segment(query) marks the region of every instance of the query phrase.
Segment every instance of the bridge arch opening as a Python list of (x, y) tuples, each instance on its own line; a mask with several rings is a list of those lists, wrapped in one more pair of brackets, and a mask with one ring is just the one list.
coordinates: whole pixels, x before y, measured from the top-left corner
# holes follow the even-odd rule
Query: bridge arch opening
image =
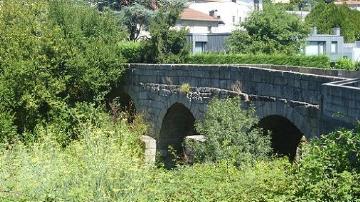
[(184, 153), (183, 148), (183, 143), (185, 136), (195, 135), (195, 129), (194, 125), (195, 119), (193, 115), (189, 109), (182, 104), (176, 103), (168, 109), (166, 114), (163, 119), (162, 124), (160, 131), (159, 140), (158, 146), (160, 151), (160, 155), (164, 164), (166, 168), (171, 168), (175, 166), (176, 160), (180, 157), (182, 157)]
[(136, 109), (135, 104), (132, 98), (125, 92), (121, 91), (117, 93), (111, 93), (108, 98), (107, 107), (111, 114), (114, 120), (118, 119), (119, 118), (126, 118), (128, 122), (128, 123), (132, 123), (134, 121), (136, 113)]
[(273, 115), (262, 118), (259, 123), (259, 127), (264, 129), (264, 135), (271, 135), (271, 145), (275, 154), (281, 156), (288, 156), (291, 161), (295, 158), (298, 146), (304, 134), (289, 120), (287, 118), (277, 115)]

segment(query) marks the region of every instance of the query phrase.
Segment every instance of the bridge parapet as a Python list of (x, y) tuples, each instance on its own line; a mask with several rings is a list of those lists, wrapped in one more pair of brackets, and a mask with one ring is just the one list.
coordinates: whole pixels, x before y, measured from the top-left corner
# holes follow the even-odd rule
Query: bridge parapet
[(135, 64), (130, 66), (130, 72), (133, 84), (140, 83), (154, 83), (170, 85), (179, 85), (187, 83), (195, 87), (210, 87), (231, 90), (237, 90), (249, 94), (273, 97), (296, 101), (305, 102), (312, 104), (320, 104), (321, 100), (321, 84), (341, 80), (339, 77), (303, 73), (254, 67), (234, 65), (163, 65)]
[(355, 122), (360, 121), (360, 79), (345, 79), (345, 80), (327, 83), (323, 84), (321, 93), (323, 97), (322, 110), (322, 118), (323, 116), (322, 124), (323, 132), (328, 132), (334, 129), (339, 126), (348, 127), (354, 127)]

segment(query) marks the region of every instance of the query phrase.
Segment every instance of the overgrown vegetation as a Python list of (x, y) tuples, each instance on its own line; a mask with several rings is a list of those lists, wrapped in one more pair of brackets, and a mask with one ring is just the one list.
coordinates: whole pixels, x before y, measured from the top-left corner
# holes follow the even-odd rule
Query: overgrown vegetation
[[(79, 140), (70, 142), (66, 148), (53, 139), (60, 132), (49, 127), (42, 127), (35, 131), (40, 138), (31, 144), (25, 145), (20, 142), (0, 148), (0, 199), (7, 201), (107, 201), (220, 201), (360, 201), (359, 169), (360, 165), (360, 131), (338, 131), (311, 141), (303, 147), (302, 154), (297, 162), (292, 164), (286, 159), (257, 159), (252, 163), (232, 164), (235, 156), (227, 155), (215, 162), (197, 163), (192, 166), (180, 166), (173, 170), (151, 167), (143, 163), (141, 147), (139, 143), (139, 136), (144, 134), (146, 128), (137, 118), (131, 126), (125, 120), (113, 122), (110, 116), (95, 107), (89, 106), (82, 106), (88, 112), (85, 118), (81, 112), (76, 132)], [(233, 111), (219, 107), (217, 112), (223, 118), (224, 122), (213, 122), (212, 129), (229, 134), (223, 126), (228, 125), (232, 128), (238, 128), (232, 122), (224, 123), (234, 119)], [(248, 124), (250, 120), (246, 115), (240, 124)], [(248, 141), (241, 141), (246, 146), (250, 146)], [(227, 142), (223, 146), (234, 146)], [(221, 100), (212, 102), (222, 104)], [(249, 126), (241, 125), (244, 129)]]
[(246, 110), (242, 109), (239, 97), (222, 101), (216, 99), (211, 102), (203, 121), (197, 122), (196, 127), (196, 131), (201, 134), (205, 135), (206, 139), (205, 143), (194, 144), (190, 145), (194, 153), (194, 159), (198, 162), (220, 162), (226, 160), (231, 160), (229, 163), (234, 165), (241, 166), (261, 160), (267, 159), (271, 152), (271, 146), (270, 137), (264, 136), (262, 130), (254, 126), (258, 125), (258, 120), (255, 114), (255, 110), (253, 108)]
[(113, 84), (118, 81), (123, 71), (122, 64), (126, 61), (114, 45), (122, 42), (126, 34), (114, 16), (110, 13), (99, 13), (86, 5), (72, 1), (61, 0), (61, 1), (30, 0), (26, 2), (19, 0), (6, 0), (1, 2), (0, 13), (0, 91), (0, 117), (3, 128), (0, 132), (0, 141), (10, 140), (16, 137), (25, 141), (33, 139), (32, 131), (40, 124), (45, 122), (57, 124), (60, 130), (68, 131), (67, 137), (73, 137), (71, 126), (73, 118), (69, 112), (77, 102), (96, 102), (100, 101)]
[(281, 53), (290, 54), (294, 54), (299, 53), (300, 49), (304, 44), (305, 39), (309, 33), (309, 29), (304, 22), (294, 15), (286, 13), (286, 11), (268, 2), (262, 11), (253, 12), (245, 22), (241, 23), (241, 28), (235, 31), (233, 31), (227, 42), (229, 51), (233, 53), (252, 54), (258, 53), (267, 54), (277, 54)]
[[(200, 146), (200, 155), (193, 166), (182, 165), (170, 170), (145, 164), (143, 147), (139, 137), (147, 133), (147, 126), (138, 115), (131, 121), (116, 110), (122, 107), (115, 107), (116, 114), (112, 116), (104, 110), (104, 96), (121, 78), (123, 62), (135, 62), (143, 59), (145, 49), (137, 43), (123, 41), (129, 36), (111, 12), (99, 12), (78, 1), (16, 0), (3, 0), (0, 5), (0, 201), (317, 201), (360, 201), (360, 195), (360, 130), (348, 131), (339, 131), (312, 141), (304, 147), (300, 160), (293, 164), (286, 159), (276, 159), (269, 156), (269, 137), (261, 136), (261, 131), (254, 126), (257, 122), (253, 112), (240, 109), (239, 99), (217, 100), (213, 101), (204, 121), (197, 124), (197, 130), (207, 136), (207, 142)], [(169, 10), (159, 15), (160, 23), (154, 27), (155, 38), (148, 47), (156, 48), (150, 58), (157, 62), (179, 62), (186, 53), (182, 35), (168, 30), (176, 18)], [(328, 63), (328, 60), (313, 57), (315, 64)], [(226, 55), (215, 59), (225, 61)], [(184, 85), (185, 92), (190, 89), (190, 85)], [(204, 62), (203, 56), (193, 56)]]
[(186, 94), (189, 93), (191, 91), (191, 87), (189, 83), (185, 83), (181, 85), (179, 90), (181, 90), (179, 91)]
[(145, 42), (145, 61), (152, 63), (179, 63), (183, 62), (189, 53), (190, 49), (187, 43), (186, 36), (187, 30), (183, 29), (179, 30), (172, 28), (175, 24), (178, 18), (180, 13), (183, 9), (182, 4), (178, 5), (169, 4), (168, 6), (163, 6), (152, 20), (149, 27), (151, 38)]
[(318, 28), (319, 33), (328, 34), (332, 33), (332, 28), (337, 27), (341, 28), (341, 35), (345, 37), (345, 41), (349, 42), (353, 42), (356, 40), (360, 40), (360, 11), (350, 9), (347, 5), (336, 5), (333, 3), (327, 4), (324, 2), (319, 2), (316, 6), (306, 18), (306, 22), (311, 26), (314, 26)]

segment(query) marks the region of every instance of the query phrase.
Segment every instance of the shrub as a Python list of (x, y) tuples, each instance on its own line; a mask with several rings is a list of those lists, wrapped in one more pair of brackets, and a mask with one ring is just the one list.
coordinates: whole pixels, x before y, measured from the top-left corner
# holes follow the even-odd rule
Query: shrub
[(180, 92), (188, 94), (186, 93), (189, 93), (191, 91), (191, 87), (189, 83), (185, 83), (181, 85), (180, 88)]
[(121, 55), (126, 59), (128, 63), (139, 63), (144, 62), (144, 48), (141, 42), (122, 42), (118, 44), (118, 47)]
[(359, 183), (360, 177), (360, 134), (359, 130), (353, 131), (341, 130), (325, 135), (318, 139), (314, 139), (307, 145), (303, 149), (303, 153), (302, 158), (295, 168), (296, 181), (294, 181), (297, 187), (296, 196), (305, 201), (317, 200), (322, 201), (355, 201), (360, 199), (360, 187)]
[[(76, 141), (72, 141), (65, 149), (52, 137), (62, 136), (52, 127), (46, 127), (38, 128), (37, 132), (38, 140), (27, 146), (21, 143), (14, 144), (10, 149), (0, 149), (0, 172), (1, 186), (0, 199), (10, 201), (102, 201), (115, 197), (119, 199), (129, 197), (134, 189), (141, 188), (135, 181), (141, 178), (142, 172), (135, 165), (139, 166), (143, 163), (141, 157), (143, 152), (139, 143), (139, 138), (143, 131), (130, 130), (125, 121), (112, 123), (110, 117), (105, 114), (91, 110), (95, 117), (90, 119), (84, 117), (79, 119), (77, 134), (80, 138)], [(140, 187), (130, 188), (131, 184), (136, 185)]]
[(326, 68), (330, 68), (330, 62), (328, 57), (324, 56), (314, 56), (292, 55), (270, 55), (258, 54), (254, 55), (238, 54), (219, 54), (210, 53), (206, 54), (197, 54), (189, 56), (186, 61), (187, 63), (196, 64), (262, 64), (283, 65), (298, 66), (311, 67)]
[(353, 70), (358, 70), (358, 68), (356, 64), (357, 63), (352, 62), (352, 60), (347, 58), (343, 58), (339, 60), (335, 63), (335, 67), (336, 69)]
[(265, 3), (264, 8), (260, 11), (252, 12), (247, 20), (242, 23), (240, 28), (233, 31), (227, 41), (228, 48), (230, 52), (235, 53), (254, 54), (259, 53), (272, 54), (276, 53), (293, 54), (299, 53), (299, 51), (309, 33), (307, 25), (296, 16), (288, 13), (278, 5), (274, 5), (270, 3)]
[(241, 108), (240, 99), (238, 98), (230, 98), (223, 101), (215, 99), (209, 105), (204, 120), (196, 123), (196, 129), (198, 133), (202, 134), (206, 137), (206, 141), (197, 145), (193, 145), (195, 152), (195, 160), (199, 161), (218, 162), (224, 160), (228, 160), (238, 166), (261, 159), (263, 159), (267, 157), (271, 150), (270, 136), (264, 136), (261, 130), (255, 127), (258, 122), (258, 120), (253, 109), (245, 110)]
[[(19, 134), (26, 132), (31, 135), (37, 124), (54, 120), (60, 115), (56, 113), (68, 107), (71, 108), (77, 101), (96, 102), (102, 100), (112, 84), (117, 83), (123, 71), (122, 65), (125, 61), (119, 53), (115, 45), (124, 39), (126, 35), (116, 19), (111, 13), (100, 13), (84, 4), (78, 1), (62, 1), (30, 0), (25, 3), (21, 0), (5, 0), (1, 3), (0, 16), (0, 53), (1, 57), (0, 66), (0, 109), (5, 109), (11, 114), (5, 116), (7, 125), (13, 123), (13, 128), (17, 128)], [(25, 139), (32, 136), (25, 135), (18, 135), (19, 138)]]
[(178, 1), (168, 1), (173, 2), (166, 7), (161, 7), (154, 18), (150, 24), (150, 32), (151, 38), (145, 42), (145, 61), (153, 63), (182, 63), (188, 55), (190, 49), (186, 39), (187, 30), (184, 29), (178, 30), (172, 28), (176, 23), (178, 17), (182, 10), (184, 1), (179, 1), (180, 5), (176, 3)]

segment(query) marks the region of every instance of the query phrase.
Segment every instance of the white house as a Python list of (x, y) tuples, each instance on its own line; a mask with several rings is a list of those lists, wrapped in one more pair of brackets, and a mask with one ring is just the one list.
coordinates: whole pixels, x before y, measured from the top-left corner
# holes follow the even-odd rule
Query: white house
[(190, 1), (188, 4), (188, 8), (202, 13), (218, 19), (222, 22), (215, 27), (210, 30), (198, 29), (192, 29), (194, 30), (189, 32), (193, 33), (228, 33), (236, 29), (239, 24), (247, 19), (250, 14), (255, 10), (262, 10), (262, 0), (197, 0), (195, 1)]
[(176, 24), (176, 27), (181, 28), (186, 28), (189, 32), (190, 33), (213, 33), (218, 31), (219, 26), (224, 24), (224, 23), (220, 18), (212, 16), (206, 13), (203, 13), (199, 11), (189, 8), (185, 8), (181, 14), (179, 19)]

